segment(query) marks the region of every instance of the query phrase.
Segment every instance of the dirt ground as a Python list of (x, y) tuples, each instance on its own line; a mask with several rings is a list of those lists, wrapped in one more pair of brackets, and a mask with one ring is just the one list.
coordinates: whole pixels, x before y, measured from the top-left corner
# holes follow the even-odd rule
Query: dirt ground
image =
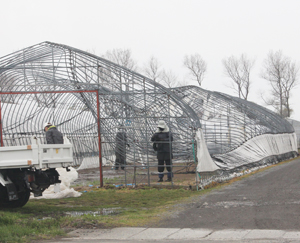
[[(157, 183), (158, 179), (157, 167), (155, 166), (147, 168), (148, 167), (136, 167), (128, 165), (124, 170), (115, 170), (110, 166), (102, 166), (102, 174), (103, 186), (105, 187), (144, 186), (150, 186), (173, 187), (179, 187), (196, 188), (196, 168), (194, 163), (182, 163), (180, 164), (175, 164), (173, 168), (173, 174), (174, 174), (172, 183), (170, 182), (166, 182), (167, 174), (165, 169), (164, 182)], [(88, 190), (94, 186), (100, 186), (100, 168), (93, 168), (91, 169), (78, 170), (78, 179), (72, 183), (72, 186), (78, 187), (82, 190)]]

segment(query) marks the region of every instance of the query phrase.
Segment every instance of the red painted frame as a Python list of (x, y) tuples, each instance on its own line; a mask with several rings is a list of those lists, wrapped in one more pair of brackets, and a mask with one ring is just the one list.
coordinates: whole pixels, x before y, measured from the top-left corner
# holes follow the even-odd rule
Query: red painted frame
[(3, 143), (2, 120), (2, 114), (1, 105), (2, 107), (1, 99), (1, 95), (6, 94), (33, 94), (52, 93), (96, 93), (97, 99), (97, 119), (98, 139), (99, 159), (100, 180), (100, 187), (103, 187), (103, 178), (102, 159), (101, 143), (100, 122), (100, 113), (99, 98), (99, 94), (98, 90), (76, 90), (74, 91), (57, 91), (31, 92), (0, 92), (0, 128), (1, 138), (0, 136), (1, 142), (1, 147), (5, 146), (4, 145)]

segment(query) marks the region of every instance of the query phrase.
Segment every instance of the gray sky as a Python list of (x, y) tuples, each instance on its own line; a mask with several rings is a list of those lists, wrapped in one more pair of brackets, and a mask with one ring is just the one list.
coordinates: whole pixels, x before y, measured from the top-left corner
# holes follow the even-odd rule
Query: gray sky
[[(185, 80), (187, 84), (196, 84), (196, 82), (191, 82), (183, 65), (183, 57), (188, 54), (199, 53), (208, 65), (208, 72), (202, 84), (202, 88), (234, 95), (234, 92), (225, 85), (229, 80), (224, 74), (222, 63), (222, 59), (231, 55), (240, 56), (243, 52), (250, 58), (256, 58), (255, 66), (252, 76), (253, 85), (250, 94), (249, 100), (262, 104), (260, 93), (268, 94), (269, 88), (267, 82), (259, 77), (263, 61), (271, 50), (275, 51), (282, 50), (283, 54), (300, 64), (300, 35), (299, 31), (300, 15), (300, 0), (294, 0), (84, 0), (53, 0), (49, 1), (33, 0), (7, 0), (1, 2), (0, 15), (1, 38), (0, 43), (0, 57), (10, 53), (44, 41), (49, 41), (74, 47), (86, 51), (90, 51), (100, 56), (108, 50), (119, 48), (130, 49), (134, 58), (141, 68), (154, 55), (159, 61), (164, 69), (170, 70), (177, 75), (178, 80)], [(291, 106), (294, 110), (292, 118), (300, 120), (300, 86), (292, 94)]]

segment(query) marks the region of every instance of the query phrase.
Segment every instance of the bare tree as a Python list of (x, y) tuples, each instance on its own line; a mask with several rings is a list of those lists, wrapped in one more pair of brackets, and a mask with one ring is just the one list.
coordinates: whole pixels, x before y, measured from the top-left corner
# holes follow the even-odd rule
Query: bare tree
[(171, 88), (183, 85), (181, 82), (177, 81), (177, 77), (172, 70), (166, 71), (165, 69), (161, 69), (161, 66), (157, 59), (155, 57), (151, 57), (148, 63), (145, 65), (144, 70), (145, 75), (156, 82), (157, 82), (168, 88)]
[[(132, 76), (130, 72), (122, 72), (122, 70), (114, 68), (110, 68), (106, 70), (105, 71), (105, 75), (111, 77), (107, 80), (111, 83), (112, 90), (114, 90), (114, 85), (116, 86), (116, 90), (122, 90), (127, 91), (123, 94), (121, 91), (122, 96), (128, 103), (130, 100), (129, 90), (134, 86), (133, 74)], [(132, 50), (126, 49), (114, 49), (111, 51), (107, 51), (103, 58), (105, 58), (111, 61), (132, 71), (136, 71), (137, 69), (137, 65), (132, 56), (131, 51)], [(124, 108), (125, 112), (125, 117), (123, 118), (130, 119), (130, 107), (126, 105), (125, 106)], [(99, 71), (102, 72), (101, 68), (100, 66)], [(123, 120), (122, 123), (124, 122)]]
[(251, 81), (250, 83), (250, 73), (255, 61), (247, 58), (246, 54), (242, 54), (239, 58), (232, 56), (228, 58), (223, 59), (222, 63), (223, 63), (225, 70), (225, 75), (231, 78), (232, 80), (232, 84), (231, 88), (235, 90), (239, 97), (240, 98), (247, 100), (249, 94)]
[[(111, 51), (107, 51), (103, 58), (105, 58), (119, 65), (129, 69), (133, 71), (137, 71), (137, 65), (133, 58), (132, 57), (131, 50), (127, 49), (114, 49)], [(123, 89), (124, 87), (126, 91), (129, 91), (129, 88), (130, 84), (134, 84), (131, 81), (132, 76), (129, 73), (125, 72), (117, 71), (116, 69), (112, 69), (110, 70), (106, 70), (106, 72), (111, 72), (111, 76), (115, 76), (119, 81), (119, 85), (121, 85), (117, 87)]]
[(160, 68), (161, 66), (156, 58), (152, 56), (148, 62), (145, 66), (143, 72), (144, 70), (145, 75), (149, 78), (157, 82), (159, 82), (161, 77), (162, 77), (162, 70), (160, 70)]
[(200, 87), (204, 77), (207, 70), (207, 65), (206, 63), (199, 54), (196, 53), (196, 54), (188, 56), (187, 54), (184, 58), (184, 66), (188, 68), (190, 72), (190, 74), (198, 83)]
[(162, 77), (160, 81), (158, 82), (160, 83), (166, 87), (168, 88), (172, 88), (178, 86), (177, 76), (170, 70), (169, 71), (163, 70), (162, 73)]
[(298, 79), (298, 74), (299, 68), (296, 64), (296, 62), (292, 62), (290, 58), (283, 55), (281, 51), (274, 52), (270, 51), (267, 57), (264, 62), (263, 69), (261, 75), (261, 77), (267, 80), (270, 84), (272, 89), (271, 90), (272, 97), (267, 101), (267, 105), (272, 105), (282, 117), (290, 117), (292, 110), (289, 101), (291, 96), (291, 92), (293, 88), (297, 85)]
[(132, 57), (131, 50), (127, 49), (114, 49), (111, 51), (107, 51), (104, 57), (111, 61), (129, 69), (133, 71), (136, 71), (137, 67), (136, 63), (133, 59)]

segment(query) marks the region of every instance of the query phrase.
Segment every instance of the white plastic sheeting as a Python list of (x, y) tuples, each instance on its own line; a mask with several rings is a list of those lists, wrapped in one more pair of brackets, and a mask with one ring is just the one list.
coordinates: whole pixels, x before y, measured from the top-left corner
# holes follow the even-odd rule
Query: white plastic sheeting
[(78, 178), (78, 174), (76, 170), (74, 168), (70, 168), (70, 171), (67, 172), (65, 168), (57, 168), (57, 170), (60, 175), (59, 179), (61, 180), (60, 187), (60, 191), (58, 192), (54, 192), (56, 191), (54, 185), (52, 185), (47, 189), (43, 192), (43, 196), (39, 197), (37, 197), (31, 196), (30, 199), (56, 199), (72, 197), (77, 197), (81, 196), (82, 193), (76, 191), (72, 188), (70, 188), (71, 183), (77, 179)]
[(291, 123), (295, 131), (297, 138), (297, 145), (299, 149), (300, 147), (300, 121), (294, 120), (289, 118), (285, 119), (290, 123)]
[(197, 160), (198, 158), (197, 172), (210, 172), (220, 169), (214, 162), (211, 157), (208, 151), (204, 137), (202, 129), (198, 129), (195, 136), (197, 143)]
[(286, 133), (282, 134), (266, 134), (255, 137), (249, 140), (236, 149), (227, 153), (223, 154), (216, 154), (212, 156), (220, 161), (216, 161), (216, 164), (223, 169), (232, 169), (243, 165), (252, 163), (260, 161), (265, 158), (272, 156), (280, 155), (291, 152), (297, 152), (297, 140), (296, 133)]
[[(99, 157), (97, 156), (93, 156), (95, 157), (85, 157), (82, 162), (78, 169), (77, 170), (87, 169), (94, 168), (99, 168)], [(107, 158), (102, 158), (102, 165), (104, 166), (108, 164), (107, 160), (105, 159)]]

